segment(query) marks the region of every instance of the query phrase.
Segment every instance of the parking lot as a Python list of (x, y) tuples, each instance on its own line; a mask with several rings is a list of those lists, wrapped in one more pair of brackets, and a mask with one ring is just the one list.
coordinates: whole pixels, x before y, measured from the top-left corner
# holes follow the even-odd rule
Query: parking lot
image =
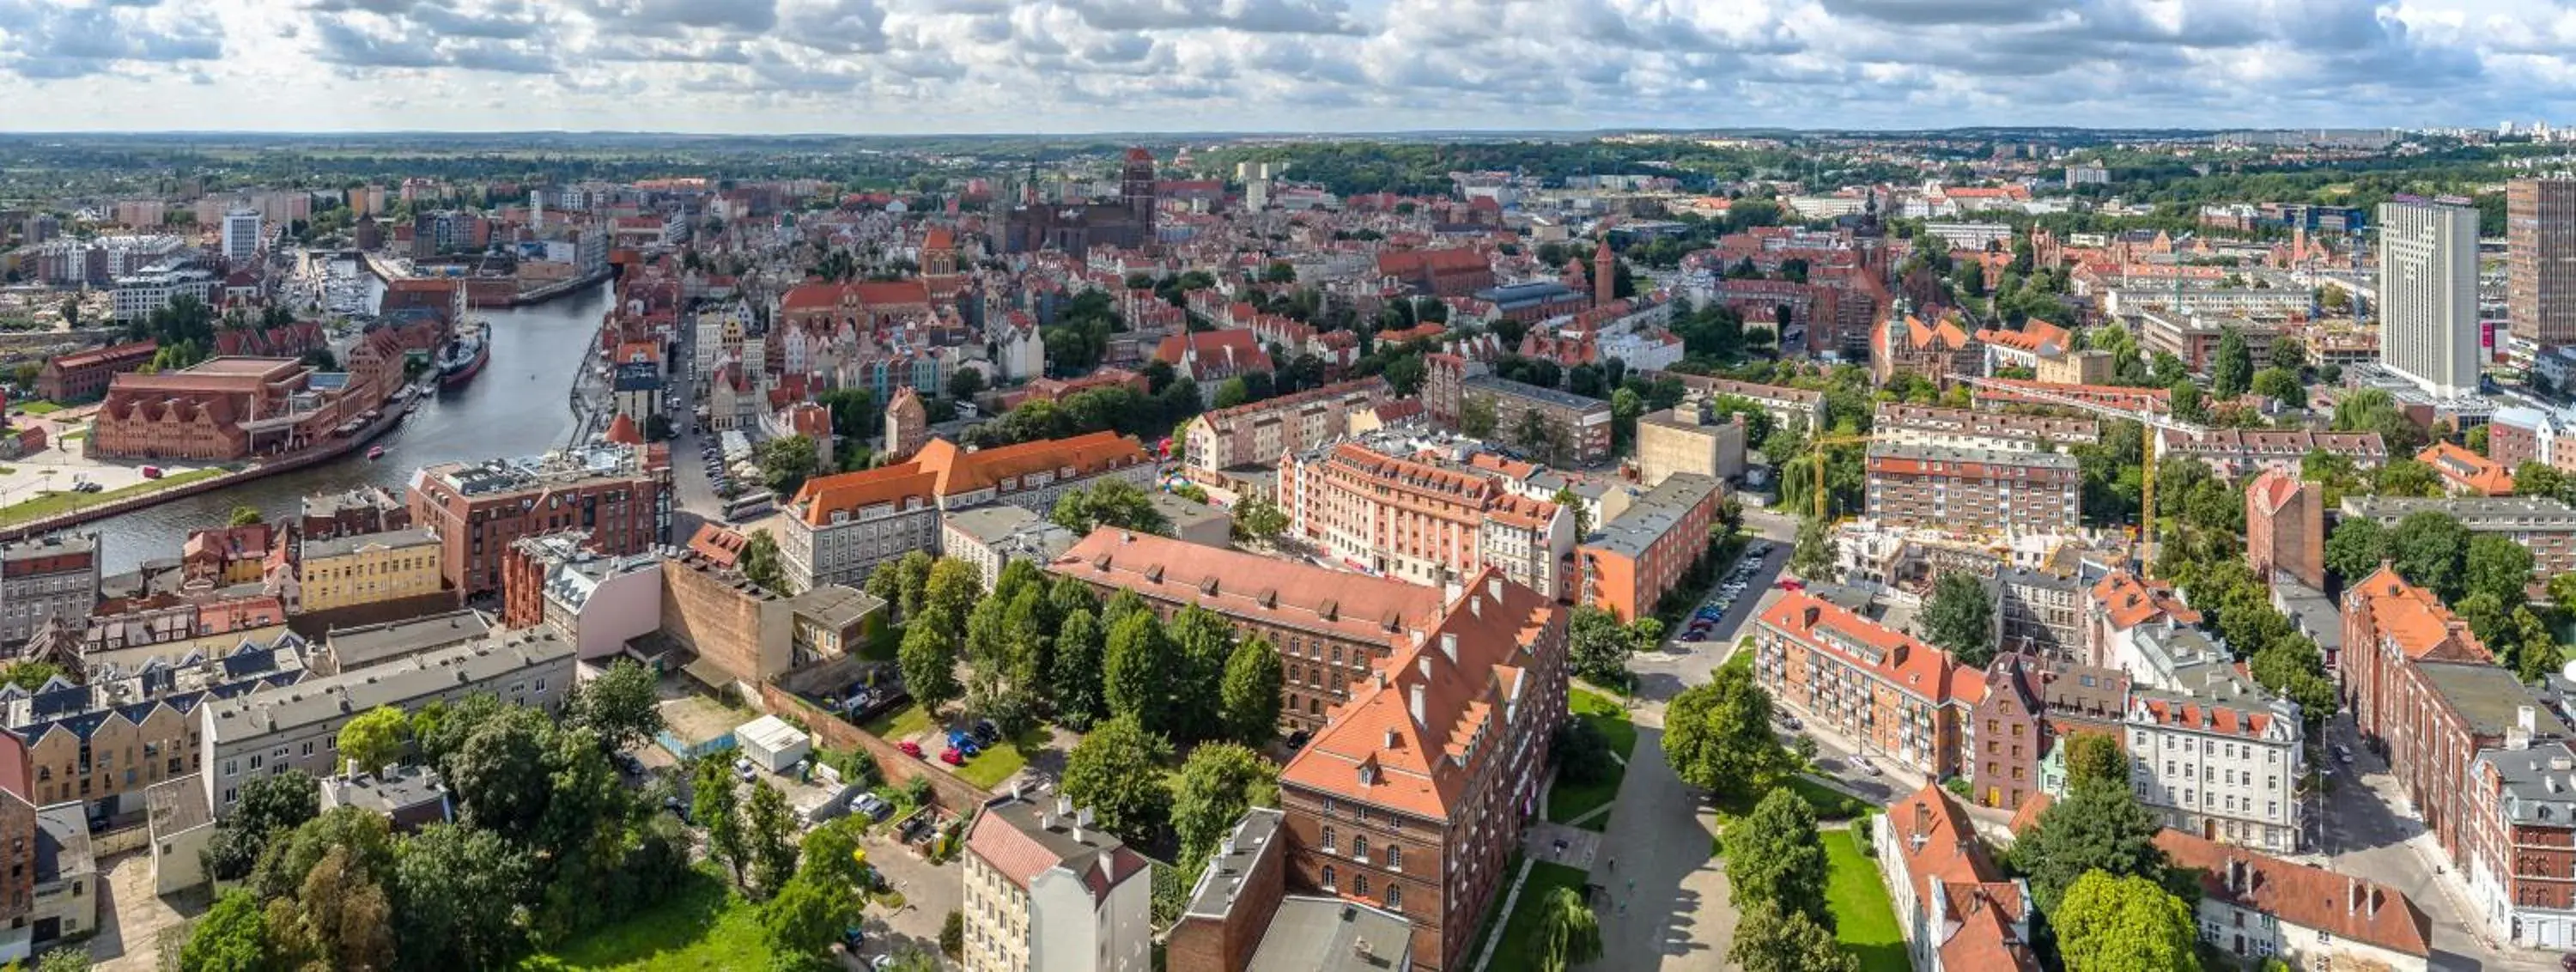
[(1784, 546), (1762, 538), (1755, 538), (1748, 541), (1735, 565), (1721, 578), (1708, 599), (1687, 620), (1676, 640), (1706, 643), (1720, 641), (1719, 632), (1732, 632), (1736, 626), (1724, 624), (1736, 604), (1759, 601), (1762, 591), (1768, 587), (1773, 571), (1766, 569), (1775, 557), (1785, 560), (1787, 552)]

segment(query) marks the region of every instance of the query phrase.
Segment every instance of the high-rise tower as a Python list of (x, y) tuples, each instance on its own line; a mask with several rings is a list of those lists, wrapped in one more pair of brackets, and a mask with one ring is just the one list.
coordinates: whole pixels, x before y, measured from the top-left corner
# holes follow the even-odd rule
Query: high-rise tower
[(2507, 184), (2508, 316), (2514, 336), (2546, 346), (2576, 344), (2576, 179), (2562, 178), (2513, 179)]
[(2381, 363), (2439, 397), (2474, 392), (2478, 382), (2477, 253), (2478, 213), (2472, 206), (2402, 197), (2379, 207), (2379, 298)]

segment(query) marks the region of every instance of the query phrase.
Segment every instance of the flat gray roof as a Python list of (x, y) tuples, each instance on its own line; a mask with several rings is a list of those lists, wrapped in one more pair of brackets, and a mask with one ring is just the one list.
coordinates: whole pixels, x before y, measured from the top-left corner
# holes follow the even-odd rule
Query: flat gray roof
[(2535, 711), (2537, 736), (2564, 738), (2576, 732), (2532, 696), (2532, 690), (2507, 669), (2491, 664), (2420, 661), (2415, 664), (2433, 684), (2438, 692), (2459, 712), (2475, 735), (2501, 736), (2517, 725), (2520, 709), (2527, 706)]
[(1465, 378), (1462, 384), (1467, 387), (1476, 387), (1503, 394), (1545, 402), (1557, 406), (1582, 411), (1607, 410), (1611, 407), (1608, 401), (1571, 394), (1564, 391), (1501, 378), (1493, 375), (1476, 375)]
[(474, 610), (458, 610), (398, 621), (332, 630), (326, 636), (326, 647), (343, 672), (488, 637), (493, 629), (488, 619)]
[(384, 705), (399, 707), (459, 685), (478, 686), (520, 671), (571, 660), (576, 646), (548, 632), (518, 632), (421, 654), (382, 665), (205, 703), (208, 743), (232, 742), (306, 726), (319, 725)]
[(1617, 517), (1597, 529), (1594, 538), (1583, 545), (1631, 557), (1642, 556), (1647, 547), (1673, 529), (1691, 507), (1706, 499), (1721, 487), (1713, 477), (1690, 473), (1675, 473), (1651, 490), (1635, 499), (1631, 505)]
[(1230, 840), (1211, 855), (1207, 868), (1198, 879), (1187, 912), (1192, 915), (1219, 917), (1229, 914), (1239, 895), (1245, 878), (1264, 854), (1273, 851), (1272, 842), (1281, 828), (1284, 816), (1280, 810), (1256, 807), (1249, 809), (1230, 834)]
[(436, 547), (439, 543), (438, 538), (425, 530), (402, 530), (349, 535), (329, 539), (309, 541), (303, 545), (301, 558), (308, 561), (316, 559), (349, 555), (372, 546), (380, 546), (391, 549), (404, 549), (418, 547)]
[(1867, 455), (1937, 462), (1972, 462), (2008, 466), (2026, 466), (2074, 470), (2078, 464), (2073, 456), (2047, 452), (2024, 452), (1948, 446), (1927, 446), (1880, 442), (1871, 442)]
[(1247, 966), (1247, 972), (1389, 972), (1409, 950), (1412, 924), (1401, 916), (1349, 900), (1304, 896), (1284, 897)]
[(854, 588), (841, 585), (824, 585), (807, 590), (789, 599), (788, 603), (794, 611), (835, 627), (845, 627), (855, 624), (870, 614), (884, 609), (886, 605), (882, 599)]
[(2438, 498), (2347, 496), (2342, 507), (2347, 514), (2377, 520), (2397, 520), (2418, 511), (2433, 511), (2449, 514), (2473, 529), (2500, 529), (2518, 525), (2576, 527), (2576, 509), (2556, 499), (2540, 497), (2460, 497)]

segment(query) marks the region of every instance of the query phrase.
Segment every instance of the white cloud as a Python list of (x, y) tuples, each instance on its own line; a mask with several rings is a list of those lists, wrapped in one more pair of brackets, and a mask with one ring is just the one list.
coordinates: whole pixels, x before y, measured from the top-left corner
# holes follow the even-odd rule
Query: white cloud
[(625, 128), (722, 131), (1384, 130), (1413, 128), (1922, 127), (1957, 125), (2289, 126), (2489, 123), (2499, 117), (2576, 120), (2576, 10), (2556, 0), (1365, 0), (227, 0), (207, 5), (125, 0), (0, 0), (0, 129)]

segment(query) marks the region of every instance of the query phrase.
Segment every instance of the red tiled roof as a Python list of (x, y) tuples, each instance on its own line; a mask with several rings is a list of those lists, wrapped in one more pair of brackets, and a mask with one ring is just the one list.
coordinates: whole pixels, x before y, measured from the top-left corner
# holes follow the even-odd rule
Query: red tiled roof
[[(1954, 701), (1972, 705), (1985, 696), (1983, 672), (1961, 665), (1940, 649), (1868, 620), (1807, 591), (1789, 592), (1761, 614), (1761, 623), (1873, 674), (1893, 687), (1937, 705)], [(1854, 642), (1877, 654), (1876, 661), (1845, 648)]]
[(2171, 586), (2144, 581), (2124, 571), (2115, 571), (2096, 583), (2090, 590), (2090, 599), (2105, 611), (2107, 619), (2115, 628), (2126, 629), (2164, 615), (2181, 625), (2199, 624), (2203, 615), (2173, 596)]
[(2346, 611), (2365, 610), (2379, 637), (2395, 643), (2410, 661), (2434, 660), (2476, 662), (2494, 662), (2494, 657), (2471, 630), (2431, 592), (2410, 584), (2386, 565), (2346, 590)]
[(2416, 456), (2417, 460), (2430, 466), (2455, 489), (2486, 496), (2510, 496), (2515, 488), (2513, 474), (2501, 464), (2448, 441), (2437, 441)]
[(2223, 845), (2185, 832), (2169, 829), (2158, 832), (2156, 843), (2177, 867), (2195, 872), (2204, 898), (2222, 901), (2295, 925), (2420, 958), (2431, 955), (2429, 916), (2401, 891), (2356, 874), (2345, 874), (2267, 856), (2239, 847)]

